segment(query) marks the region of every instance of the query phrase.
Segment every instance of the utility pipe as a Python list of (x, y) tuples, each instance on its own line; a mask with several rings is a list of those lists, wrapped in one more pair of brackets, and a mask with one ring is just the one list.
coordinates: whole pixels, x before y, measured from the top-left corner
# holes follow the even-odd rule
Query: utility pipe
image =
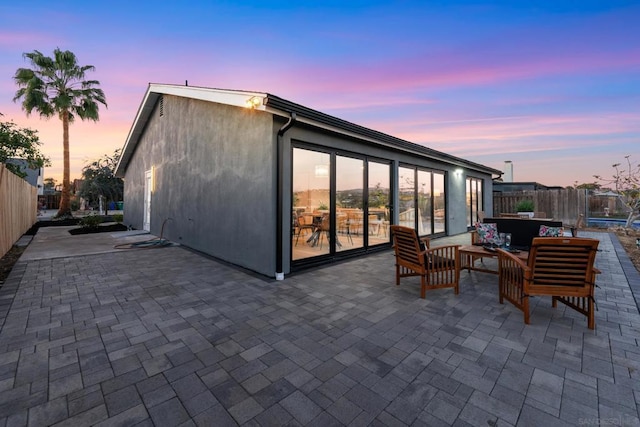
[(284, 172), (282, 169), (284, 161), (284, 152), (282, 140), (284, 134), (296, 123), (296, 112), (290, 112), (290, 116), (287, 122), (278, 130), (277, 137), (277, 163), (276, 167), (277, 175), (277, 182), (276, 197), (277, 201), (276, 224), (276, 280), (284, 280), (283, 263), (283, 222), (284, 218), (283, 199), (283, 193)]

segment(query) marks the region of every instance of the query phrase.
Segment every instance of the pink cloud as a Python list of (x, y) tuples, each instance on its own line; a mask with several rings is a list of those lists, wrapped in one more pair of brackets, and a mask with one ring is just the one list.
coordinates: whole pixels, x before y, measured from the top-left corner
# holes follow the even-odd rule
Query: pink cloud
[(50, 42), (50, 37), (43, 33), (25, 32), (18, 32), (0, 31), (0, 47), (9, 49), (13, 51), (17, 49), (21, 46), (36, 46), (41, 44)]
[(496, 83), (503, 84), (508, 82), (533, 79), (553, 76), (601, 73), (617, 70), (629, 71), (640, 69), (640, 48), (623, 52), (599, 52), (588, 55), (576, 56), (562, 54), (537, 57), (524, 57), (492, 58), (475, 61), (466, 57), (463, 51), (460, 56), (445, 55), (427, 60), (421, 57), (407, 58), (395, 58), (374, 64), (359, 65), (353, 64), (338, 68), (332, 65), (311, 64), (307, 66), (299, 66), (291, 74), (297, 77), (289, 82), (295, 88), (301, 85), (311, 90), (306, 93), (323, 93), (330, 92), (359, 93), (409, 91), (470, 86), (482, 86)]

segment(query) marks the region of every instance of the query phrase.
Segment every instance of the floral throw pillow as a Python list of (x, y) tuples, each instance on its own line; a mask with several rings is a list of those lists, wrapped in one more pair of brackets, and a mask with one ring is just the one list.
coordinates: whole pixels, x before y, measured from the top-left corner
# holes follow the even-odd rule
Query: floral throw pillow
[(539, 231), (539, 236), (544, 237), (562, 237), (564, 234), (564, 228), (562, 227), (553, 227), (542, 225), (541, 224)]
[(494, 223), (476, 223), (476, 230), (478, 238), (478, 243), (485, 244), (491, 244), (496, 243), (499, 236), (498, 235), (497, 225)]

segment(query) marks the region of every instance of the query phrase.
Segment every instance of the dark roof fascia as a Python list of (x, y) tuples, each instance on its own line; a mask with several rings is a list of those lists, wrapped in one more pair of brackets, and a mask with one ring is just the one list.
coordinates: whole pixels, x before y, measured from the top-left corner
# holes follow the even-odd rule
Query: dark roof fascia
[(494, 184), (503, 185), (533, 185), (542, 187), (546, 187), (546, 186), (540, 183), (533, 181), (504, 182), (502, 181), (494, 181)]
[[(298, 117), (334, 128), (339, 132), (350, 133), (365, 139), (374, 144), (378, 144), (386, 147), (427, 157), (447, 163), (474, 170), (491, 175), (503, 175), (502, 171), (435, 150), (352, 123), (267, 93), (262, 93), (264, 106), (259, 108), (274, 113), (280, 111), (283, 117), (295, 112)], [(128, 164), (137, 147), (140, 138), (144, 131), (158, 98), (165, 93), (162, 88), (181, 90), (182, 86), (176, 85), (149, 84), (126, 140), (120, 160), (116, 168), (116, 176), (123, 178)], [(259, 93), (244, 91), (228, 91), (220, 89), (189, 87), (189, 89), (199, 89), (249, 95)]]
[(451, 155), (377, 131), (352, 123), (286, 100), (268, 93), (265, 102), (266, 106), (281, 110), (288, 113), (295, 112), (298, 117), (302, 117), (333, 127), (347, 131), (365, 137), (369, 139), (378, 141), (386, 146), (430, 157), (435, 159), (476, 170), (490, 174), (503, 175), (502, 171), (477, 163)]

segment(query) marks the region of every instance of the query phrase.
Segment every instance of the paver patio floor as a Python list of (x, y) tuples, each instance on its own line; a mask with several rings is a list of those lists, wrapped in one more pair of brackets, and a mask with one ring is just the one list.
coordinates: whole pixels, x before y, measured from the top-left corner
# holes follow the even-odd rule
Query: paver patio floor
[(614, 236), (605, 233), (581, 234), (601, 240), (596, 265), (603, 273), (598, 277), (596, 331), (588, 330), (585, 317), (563, 307), (551, 308), (550, 298), (532, 298), (531, 325), (524, 326), (522, 314), (509, 304), (498, 304), (496, 275), (462, 272), (460, 294), (456, 297), (450, 289), (432, 291), (420, 300), (418, 279), (394, 286), (394, 258), (390, 251), (288, 276), (283, 282), (264, 279), (179, 247), (20, 261), (0, 291), (4, 320), (0, 335), (0, 425), (102, 425), (200, 425), (205, 426), (278, 425), (461, 425), (640, 425), (640, 316), (631, 289), (640, 286), (640, 279)]

